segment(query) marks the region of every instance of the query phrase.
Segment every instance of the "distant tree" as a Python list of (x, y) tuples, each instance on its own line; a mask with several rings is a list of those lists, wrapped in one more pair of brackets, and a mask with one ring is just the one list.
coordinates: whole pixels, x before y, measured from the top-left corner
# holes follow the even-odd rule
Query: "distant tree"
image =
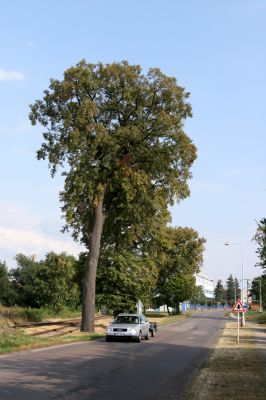
[(79, 292), (77, 283), (75, 282), (77, 270), (76, 269), (76, 261), (75, 257), (67, 255), (64, 253), (57, 254), (53, 252), (49, 252), (46, 256), (44, 260), (40, 261), (38, 270), (35, 278), (36, 298), (39, 306), (47, 306), (57, 311), (61, 310), (65, 307), (72, 308), (76, 308), (79, 302)]
[(5, 261), (4, 262), (0, 261), (0, 304), (7, 306), (11, 306), (15, 304), (16, 302), (16, 298), (17, 298), (15, 290), (13, 288), (12, 283), (10, 279), (7, 267)]
[(138, 65), (129, 65), (126, 61), (110, 64), (90, 64), (83, 61), (65, 71), (63, 81), (52, 80), (49, 89), (45, 91), (43, 99), (35, 102), (31, 107), (30, 119), (33, 125), (38, 123), (46, 129), (43, 135), (45, 141), (37, 154), (38, 159), (48, 159), (52, 177), (60, 166), (65, 177), (64, 188), (61, 192), (60, 199), (63, 204), (62, 210), (66, 221), (65, 229), (71, 229), (76, 240), (80, 240), (88, 250), (88, 254), (83, 282), (83, 301), (81, 331), (94, 331), (95, 287), (98, 263), (101, 247), (116, 240), (116, 236), (134, 241), (139, 239), (156, 223), (158, 212), (174, 202), (186, 198), (189, 194), (187, 182), (191, 176), (190, 168), (196, 157), (196, 148), (183, 130), (183, 120), (191, 115), (191, 107), (187, 100), (189, 95), (182, 87), (178, 86), (176, 79), (166, 76), (158, 69), (150, 69), (146, 76)]
[(215, 301), (223, 305), (225, 305), (226, 301), (226, 291), (222, 283), (222, 280), (219, 279), (217, 282), (215, 289), (214, 288)]
[(265, 273), (266, 271), (266, 218), (264, 218), (257, 222), (257, 229), (254, 238), (258, 245), (258, 250), (257, 248), (256, 252), (259, 258), (259, 262), (255, 265), (262, 268)]
[(251, 286), (250, 293), (249, 291), (249, 296), (251, 296), (253, 301), (259, 302), (260, 300), (260, 291), (261, 293), (262, 306), (265, 308), (266, 306), (266, 275), (261, 275), (263, 276), (259, 276), (253, 279)]
[[(27, 256), (20, 253), (15, 256), (17, 268), (11, 270), (10, 274), (12, 278), (13, 287), (17, 294), (17, 304), (23, 307), (38, 307), (38, 304), (36, 296), (36, 289), (35, 285), (36, 277), (38, 266), (38, 262), (36, 262), (34, 256)], [(38, 289), (37, 292), (38, 295)]]
[(195, 286), (193, 291), (192, 296), (190, 299), (190, 303), (196, 305), (200, 305), (202, 306), (206, 304), (207, 299), (205, 295), (204, 290), (202, 286)]
[(22, 254), (16, 256), (18, 267), (11, 271), (13, 280), (13, 284), (17, 292), (17, 303), (22, 306), (34, 307), (37, 308), (46, 306), (58, 311), (65, 307), (76, 307), (79, 300), (79, 295), (78, 286), (75, 282), (76, 268), (76, 259), (72, 256), (67, 256), (64, 252), (58, 255), (52, 252), (46, 255), (45, 259), (38, 262), (32, 257), (28, 257)]
[(234, 279), (231, 273), (226, 282), (226, 302), (232, 306), (234, 305), (236, 299), (239, 298), (240, 298), (240, 294), (239, 283), (236, 277)]
[(180, 303), (190, 299), (195, 289), (195, 277), (191, 275), (186, 275), (175, 273), (168, 278), (161, 287), (160, 295), (158, 296), (157, 301), (160, 300), (160, 305), (167, 304), (168, 313), (170, 314), (169, 309), (170, 307), (174, 308), (177, 314), (181, 313), (180, 312)]

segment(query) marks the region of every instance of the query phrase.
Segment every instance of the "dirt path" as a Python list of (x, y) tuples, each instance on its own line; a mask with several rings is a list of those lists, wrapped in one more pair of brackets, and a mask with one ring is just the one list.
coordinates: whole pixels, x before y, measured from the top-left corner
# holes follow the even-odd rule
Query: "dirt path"
[(266, 400), (266, 326), (262, 326), (254, 323), (246, 323), (245, 327), (240, 329), (240, 341), (238, 345), (237, 340), (237, 322), (233, 320), (228, 321), (216, 347), (210, 358), (200, 371), (197, 377), (189, 389), (187, 400)]

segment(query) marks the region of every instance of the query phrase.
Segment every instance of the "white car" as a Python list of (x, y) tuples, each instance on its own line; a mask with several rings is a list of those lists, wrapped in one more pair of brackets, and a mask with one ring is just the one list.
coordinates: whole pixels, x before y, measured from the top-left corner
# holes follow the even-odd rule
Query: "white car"
[(150, 328), (150, 324), (147, 319), (143, 314), (129, 314), (123, 313), (118, 315), (114, 321), (107, 327), (106, 332), (106, 341), (109, 341), (119, 339), (124, 339), (133, 340), (139, 342), (144, 338), (147, 340), (149, 339), (151, 335)]

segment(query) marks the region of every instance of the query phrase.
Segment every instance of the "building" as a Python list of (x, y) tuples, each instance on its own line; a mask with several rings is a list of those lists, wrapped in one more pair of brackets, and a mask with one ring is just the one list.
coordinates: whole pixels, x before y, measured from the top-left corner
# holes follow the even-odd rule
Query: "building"
[(202, 286), (204, 293), (207, 299), (213, 299), (214, 297), (214, 283), (213, 279), (211, 279), (201, 274), (198, 274), (195, 276), (196, 280), (196, 286)]

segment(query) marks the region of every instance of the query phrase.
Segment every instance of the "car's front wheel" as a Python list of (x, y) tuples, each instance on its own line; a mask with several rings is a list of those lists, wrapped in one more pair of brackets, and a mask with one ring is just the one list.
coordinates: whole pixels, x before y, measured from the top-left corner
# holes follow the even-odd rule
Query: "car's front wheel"
[(138, 343), (141, 342), (142, 338), (142, 333), (140, 330), (137, 340)]

